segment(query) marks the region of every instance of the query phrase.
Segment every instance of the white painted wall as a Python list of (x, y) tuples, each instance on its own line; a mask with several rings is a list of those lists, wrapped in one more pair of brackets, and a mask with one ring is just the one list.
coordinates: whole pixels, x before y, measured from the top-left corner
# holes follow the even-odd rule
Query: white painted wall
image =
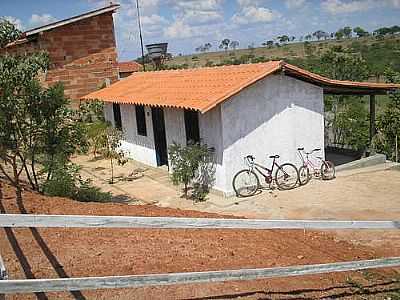
[[(151, 107), (145, 107), (146, 126), (147, 136), (138, 135), (137, 129), (135, 105), (127, 104), (120, 104), (122, 127), (125, 137), (124, 141), (122, 141), (121, 149), (126, 153), (128, 157), (152, 166), (157, 166), (155, 151), (154, 140), (153, 127), (151, 115)], [(111, 105), (111, 118), (113, 119), (112, 104)], [(106, 119), (109, 115), (110, 113), (106, 113)], [(108, 107), (106, 111), (110, 110)]]
[(307, 149), (324, 148), (323, 89), (316, 86), (282, 75), (273, 75), (262, 80), (226, 101), (221, 106), (221, 112), (223, 139), (223, 164), (225, 171), (225, 181), (224, 192), (229, 195), (233, 193), (232, 182), (234, 174), (245, 166), (243, 158), (247, 155), (251, 154), (255, 156), (257, 161), (269, 167), (272, 161), (268, 156), (275, 154), (280, 154), (279, 162), (291, 162), (298, 166), (301, 162), (295, 151), (298, 147), (303, 146)]
[(215, 165), (216, 169), (215, 178), (215, 182), (213, 188), (223, 192), (226, 185), (226, 178), (224, 168), (222, 164), (223, 160), (222, 128), (221, 117), (221, 106), (218, 106), (204, 114), (199, 114), (199, 125), (200, 135), (201, 141), (209, 146), (215, 148)]
[(104, 105), (104, 114), (105, 120), (110, 122), (113, 125), (111, 126), (115, 126), (115, 124), (113, 114), (113, 107), (112, 103), (105, 102)]

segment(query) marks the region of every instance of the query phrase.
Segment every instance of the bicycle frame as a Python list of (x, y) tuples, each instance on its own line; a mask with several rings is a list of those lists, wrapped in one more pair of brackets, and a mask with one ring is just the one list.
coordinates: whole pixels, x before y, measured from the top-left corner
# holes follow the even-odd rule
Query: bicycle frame
[[(249, 168), (252, 172), (254, 169), (261, 175), (262, 175), (267, 183), (271, 183), (273, 177), (272, 177), (275, 166), (279, 168), (280, 167), (279, 164), (276, 163), (276, 157), (274, 157), (271, 165), (271, 169), (268, 168), (248, 158), (246, 158), (249, 166)], [(263, 172), (265, 172), (266, 170), (267, 174)]]
[(298, 150), (298, 152), (302, 160), (303, 164), (303, 166), (308, 168), (311, 169), (314, 174), (315, 175), (319, 175), (320, 171), (320, 169), (323, 163), (323, 159), (318, 157), (315, 158), (317, 159), (321, 162), (319, 166), (312, 162), (309, 158), (310, 155), (314, 152), (316, 152), (316, 150), (311, 151), (313, 152), (307, 153), (306, 151), (305, 155), (306, 155), (304, 159), (304, 156), (301, 150)]

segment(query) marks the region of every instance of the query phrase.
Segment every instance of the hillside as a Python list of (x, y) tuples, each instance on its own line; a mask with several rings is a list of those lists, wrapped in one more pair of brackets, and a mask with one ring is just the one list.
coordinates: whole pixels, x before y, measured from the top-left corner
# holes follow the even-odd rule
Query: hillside
[(336, 46), (342, 46), (362, 55), (367, 62), (372, 72), (376, 74), (382, 73), (389, 64), (396, 70), (400, 71), (400, 35), (392, 35), (383, 37), (376, 37), (372, 36), (368, 37), (337, 40), (333, 40), (290, 43), (279, 47), (275, 46), (270, 48), (266, 47), (261, 47), (250, 49), (242, 49), (214, 52), (196, 53), (189, 55), (172, 57), (166, 64), (170, 67), (197, 67), (222, 64), (237, 64), (249, 61), (249, 56), (251, 62), (256, 62), (270, 60), (277, 60), (282, 59), (302, 66), (305, 62), (318, 59), (323, 53)]

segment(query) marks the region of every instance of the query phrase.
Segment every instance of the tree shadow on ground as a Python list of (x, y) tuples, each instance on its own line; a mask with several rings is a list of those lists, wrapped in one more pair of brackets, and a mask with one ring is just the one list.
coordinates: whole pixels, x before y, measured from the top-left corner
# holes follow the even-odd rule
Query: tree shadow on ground
[[(356, 287), (353, 285), (346, 284), (328, 287), (326, 288), (319, 288), (301, 289), (285, 291), (255, 291), (206, 297), (188, 298), (184, 300), (200, 300), (223, 299), (239, 299), (243, 297), (247, 297), (260, 295), (260, 297), (255, 299), (262, 300), (270, 300), (274, 299), (287, 300), (300, 299), (304, 300), (327, 299), (338, 299), (346, 297), (365, 296), (373, 296), (381, 294), (396, 293), (400, 292), (400, 281), (393, 280), (389, 281), (381, 282)], [(321, 295), (316, 295), (317, 292)]]
[[(69, 277), (56, 257), (49, 248), (37, 229), (29, 227), (33, 237), (52, 266), (55, 271), (60, 278), (69, 278)], [(20, 263), (27, 279), (36, 279), (32, 271), (29, 263), (20, 246), (16, 237), (11, 228), (4, 228), (5, 231), (12, 248)], [(26, 214), (28, 213), (25, 208), (23, 203), (23, 199), (17, 196), (17, 205), (19, 209), (22, 214)], [(86, 299), (80, 291), (70, 291), (71, 295), (78, 300), (84, 300)], [(4, 205), (2, 203), (3, 198), (2, 189), (0, 185), (0, 213), (6, 213)], [(45, 293), (35, 293), (37, 299), (42, 300), (48, 299)]]

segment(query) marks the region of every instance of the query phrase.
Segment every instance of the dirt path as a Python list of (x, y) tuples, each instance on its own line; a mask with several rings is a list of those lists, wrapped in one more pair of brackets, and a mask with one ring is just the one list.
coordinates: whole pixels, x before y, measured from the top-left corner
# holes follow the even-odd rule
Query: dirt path
[[(0, 249), (11, 278), (47, 278), (87, 276), (101, 276), (232, 269), (281, 266), (367, 259), (389, 256), (400, 256), (400, 249), (391, 247), (379, 248), (359, 246), (339, 240), (328, 233), (279, 230), (179, 230), (111, 229), (60, 229), (1, 229), (0, 238)], [(328, 297), (350, 299), (381, 299), (398, 291), (400, 274), (398, 269), (376, 270), (279, 279), (176, 286), (132, 289), (87, 291), (68, 293), (54, 293), (31, 295), (11, 295), (7, 299), (237, 299), (322, 299)], [(165, 208), (148, 205), (143, 206), (119, 204), (80, 203), (67, 199), (46, 197), (25, 191), (23, 201), (16, 201), (13, 189), (5, 185), (2, 190), (0, 211), (11, 213), (21, 213), (115, 215), (168, 216), (219, 217), (214, 214)]]

